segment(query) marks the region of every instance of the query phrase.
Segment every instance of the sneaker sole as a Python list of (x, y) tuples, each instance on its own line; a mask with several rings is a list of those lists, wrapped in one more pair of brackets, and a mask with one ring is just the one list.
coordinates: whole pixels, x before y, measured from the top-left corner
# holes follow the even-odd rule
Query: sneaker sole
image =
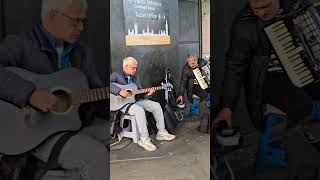
[(153, 149), (149, 149), (143, 146), (141, 142), (139, 141), (138, 140), (138, 145), (145, 149), (146, 150), (152, 152), (150, 151), (154, 151), (158, 148)]
[(171, 139), (167, 139), (160, 137), (156, 137), (157, 140), (162, 141), (170, 141), (175, 139), (175, 137)]

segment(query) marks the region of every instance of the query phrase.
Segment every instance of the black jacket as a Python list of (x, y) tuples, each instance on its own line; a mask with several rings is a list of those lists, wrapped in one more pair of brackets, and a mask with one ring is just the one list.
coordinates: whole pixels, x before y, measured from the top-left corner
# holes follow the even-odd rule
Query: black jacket
[[(229, 107), (234, 110), (239, 97), (241, 86), (244, 84), (247, 103), (247, 108), (251, 119), (255, 127), (260, 130), (264, 128), (263, 117), (263, 109), (262, 102), (263, 84), (266, 76), (271, 47), (267, 38), (263, 30), (264, 26), (269, 22), (264, 22), (255, 16), (248, 4), (236, 17), (233, 23), (231, 34), (231, 42), (226, 56), (225, 71), (225, 77), (223, 86), (222, 107)], [(287, 13), (296, 8), (297, 3), (290, 0), (280, 0), (280, 6), (284, 9), (284, 13)]]

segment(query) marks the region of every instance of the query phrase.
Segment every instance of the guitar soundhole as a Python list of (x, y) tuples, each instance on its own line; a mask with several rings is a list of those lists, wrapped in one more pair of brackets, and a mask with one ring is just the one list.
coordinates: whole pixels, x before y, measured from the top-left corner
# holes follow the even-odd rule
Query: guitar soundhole
[(72, 100), (70, 94), (63, 90), (57, 90), (52, 93), (57, 97), (57, 102), (54, 107), (50, 109), (50, 110), (54, 112), (61, 113), (65, 112), (69, 109), (72, 104)]
[(127, 90), (127, 94), (128, 92), (127, 97), (132, 97), (133, 93), (131, 90)]

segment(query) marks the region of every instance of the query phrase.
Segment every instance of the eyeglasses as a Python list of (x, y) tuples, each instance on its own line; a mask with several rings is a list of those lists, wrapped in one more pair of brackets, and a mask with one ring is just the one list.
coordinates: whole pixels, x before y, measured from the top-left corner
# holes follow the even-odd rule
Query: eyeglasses
[(59, 11), (56, 11), (56, 12), (72, 21), (72, 25), (75, 27), (79, 27), (79, 26), (81, 22), (84, 27), (87, 25), (87, 18), (79, 18), (71, 17), (67, 15), (66, 14)]
[(137, 66), (135, 66), (127, 65), (133, 69), (137, 69)]

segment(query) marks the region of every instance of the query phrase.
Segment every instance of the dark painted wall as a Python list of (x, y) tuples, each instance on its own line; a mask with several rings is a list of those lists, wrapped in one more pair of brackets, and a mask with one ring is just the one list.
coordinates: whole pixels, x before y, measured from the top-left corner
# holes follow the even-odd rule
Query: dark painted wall
[(199, 5), (198, 0), (179, 0), (178, 7), (179, 5), (179, 40), (178, 47), (179, 59), (182, 65), (184, 65), (186, 61), (186, 55), (191, 52), (197, 53), (200, 57), (201, 55), (198, 53), (201, 52), (199, 48), (200, 46), (200, 32), (201, 34), (200, 28), (200, 24), (201, 20), (199, 14)]
[[(106, 82), (109, 76), (109, 58), (107, 45), (109, 45), (109, 22), (108, 24), (109, 16), (109, 2), (106, 0), (105, 1), (99, 0), (88, 0), (88, 26), (86, 31), (82, 35), (82, 41), (92, 49), (95, 63), (99, 72), (101, 76), (104, 80)], [(0, 25), (2, 25), (1, 30), (4, 30), (5, 35), (11, 34), (15, 34), (23, 31), (27, 31), (31, 30), (34, 24), (38, 22), (42, 18), (40, 17), (41, 11), (41, 0), (29, 0), (25, 1), (17, 0), (0, 0), (3, 4), (3, 9), (0, 10)], [(5, 19), (4, 20), (3, 24), (1, 24), (1, 19)]]
[[(171, 45), (137, 46), (125, 46), (125, 36), (124, 17), (122, 0), (111, 0), (111, 29), (110, 27), (111, 35), (110, 39), (111, 41), (111, 61), (112, 71), (119, 71), (122, 67), (122, 60), (128, 56), (132, 56), (138, 60), (139, 65), (137, 74), (140, 76), (143, 86), (149, 86), (163, 78), (164, 78), (166, 67), (170, 68), (172, 76), (174, 77), (175, 84), (178, 85), (180, 78), (182, 66), (185, 64), (186, 49), (195, 49), (197, 53), (199, 50), (199, 45), (194, 48), (194, 42), (199, 43), (199, 31), (197, 27), (198, 17), (197, 11), (198, 7), (197, 0), (189, 1), (168, 0), (169, 10), (169, 28), (171, 39)], [(196, 15), (196, 17), (192, 16)]]
[(3, 14), (3, 8), (4, 10), (3, 5), (3, 0), (0, 0), (0, 39), (5, 36), (4, 29), (3, 21), (4, 17), (2, 14)]
[[(239, 10), (243, 8), (247, 2), (247, 0), (236, 0), (238, 1), (230, 0), (215, 0), (211, 2), (213, 6), (211, 21), (212, 25), (211, 31), (212, 37), (211, 47), (214, 67), (213, 68), (214, 93), (215, 95), (214, 104), (219, 106), (221, 92), (222, 90), (222, 85), (224, 70), (224, 64), (226, 52), (229, 46), (231, 26), (235, 15), (239, 12)], [(252, 129), (253, 127), (250, 121), (245, 107), (243, 93), (242, 93), (240, 101), (234, 115), (234, 123), (237, 125), (241, 125), (242, 128), (248, 129)]]
[(14, 34), (18, 33), (22, 31), (30, 30), (35, 22), (39, 21), (41, 12), (40, 13), (41, 4), (41, 0), (26, 1), (10, 0), (2, 0), (3, 2), (3, 14), (0, 15), (4, 16), (4, 22), (5, 28), (4, 28), (6, 35), (10, 34)]

